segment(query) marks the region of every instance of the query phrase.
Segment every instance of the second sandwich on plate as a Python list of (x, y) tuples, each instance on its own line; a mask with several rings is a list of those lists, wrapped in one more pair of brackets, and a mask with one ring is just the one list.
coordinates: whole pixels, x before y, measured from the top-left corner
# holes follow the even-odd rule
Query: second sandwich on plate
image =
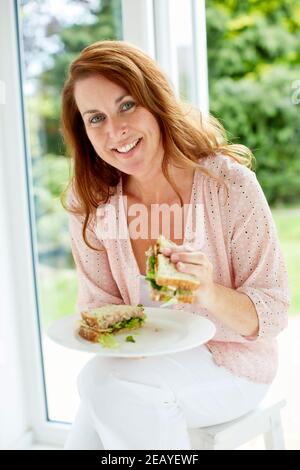
[(113, 337), (115, 334), (129, 332), (139, 329), (144, 325), (146, 318), (143, 305), (140, 304), (135, 306), (120, 304), (107, 304), (101, 307), (88, 309), (81, 312), (81, 316), (80, 327), (78, 333), (83, 338), (94, 343), (98, 342), (107, 347), (113, 346), (117, 344)]

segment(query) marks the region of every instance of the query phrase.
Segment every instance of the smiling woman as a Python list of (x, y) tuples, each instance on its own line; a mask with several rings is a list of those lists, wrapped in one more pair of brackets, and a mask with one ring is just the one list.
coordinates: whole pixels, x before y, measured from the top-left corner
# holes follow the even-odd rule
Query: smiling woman
[[(76, 103), (84, 121), (86, 133), (97, 155), (105, 162), (127, 174), (137, 172), (144, 178), (151, 168), (162, 161), (162, 144), (160, 140), (160, 133), (158, 124), (152, 114), (145, 108), (141, 106), (127, 94), (127, 90), (104, 77), (99, 75), (79, 80), (75, 85), (74, 92)], [(98, 109), (88, 110), (92, 103)], [(135, 157), (134, 159), (128, 157)]]
[[(190, 189), (196, 167), (222, 183), (225, 183), (197, 161), (216, 152), (229, 156), (238, 162), (251, 166), (253, 156), (249, 149), (242, 145), (229, 145), (226, 139), (225, 132), (220, 123), (211, 115), (207, 119), (191, 106), (187, 106), (177, 100), (164, 74), (155, 62), (140, 49), (123, 41), (102, 41), (87, 47), (73, 63), (63, 93), (62, 122), (65, 139), (74, 162), (74, 177), (71, 183), (74, 191), (78, 195), (77, 202), (70, 210), (85, 214), (83, 226), (83, 235), (85, 242), (89, 245), (86, 235), (87, 224), (90, 217), (101, 202), (106, 203), (120, 180), (120, 175), (124, 175), (124, 193), (146, 204), (163, 201), (173, 201), (178, 198), (182, 207), (186, 198), (189, 203), (190, 198), (185, 196), (186, 188), (180, 191), (176, 181), (181, 181)], [(138, 144), (130, 152), (128, 147), (138, 140)]]
[[(245, 146), (230, 144), (221, 125), (210, 115), (206, 118), (176, 98), (164, 74), (154, 60), (134, 45), (119, 41), (101, 41), (86, 47), (72, 64), (63, 92), (62, 113), (63, 131), (74, 163), (74, 174), (66, 191), (70, 225), (71, 244), (78, 275), (77, 311), (81, 312), (108, 304), (151, 305), (149, 297), (143, 290), (146, 252), (155, 242), (150, 236), (153, 224), (161, 227), (160, 233), (174, 243), (170, 253), (163, 252), (165, 266), (172, 262), (179, 273), (195, 277), (197, 287), (193, 303), (173, 305), (173, 309), (187, 310), (208, 318), (216, 326), (216, 334), (207, 344), (179, 353), (155, 357), (145, 357), (140, 361), (98, 357), (89, 362), (79, 375), (79, 391), (82, 403), (65, 448), (128, 449), (191, 449), (187, 428), (213, 425), (234, 419), (252, 410), (267, 392), (277, 370), (276, 336), (286, 326), (289, 295), (286, 270), (268, 205), (254, 174), (249, 168), (253, 155)], [(173, 220), (153, 220), (153, 208), (160, 204), (170, 209), (179, 199), (181, 209), (187, 204), (188, 209), (183, 236), (175, 243), (174, 229), (181, 212), (176, 212)], [(138, 203), (142, 203), (148, 230), (135, 238), (132, 233), (126, 208), (132, 209)], [(123, 227), (124, 236), (108, 237), (109, 227)], [(195, 210), (201, 204), (202, 223), (197, 223)], [(156, 284), (157, 291), (164, 286)]]

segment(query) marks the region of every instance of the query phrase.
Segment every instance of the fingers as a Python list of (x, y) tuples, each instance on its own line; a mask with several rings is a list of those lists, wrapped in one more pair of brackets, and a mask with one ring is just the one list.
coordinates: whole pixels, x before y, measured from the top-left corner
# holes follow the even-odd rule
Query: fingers
[(190, 246), (185, 245), (181, 245), (176, 247), (161, 249), (160, 252), (166, 256), (170, 257), (170, 261), (175, 264), (176, 269), (180, 272), (194, 275), (197, 277), (202, 279), (203, 273), (210, 269), (210, 263), (207, 257), (204, 253), (200, 251), (196, 251)]
[(194, 275), (198, 277), (199, 277), (199, 275), (203, 266), (201, 266), (198, 264), (187, 264), (180, 262), (176, 264), (176, 269), (181, 272)]
[(196, 251), (198, 252), (185, 253), (187, 252), (181, 253), (171, 253), (170, 258), (171, 262), (183, 262), (199, 264), (203, 263), (206, 259), (206, 254), (205, 256), (202, 252)]
[(171, 248), (162, 248), (161, 247), (160, 252), (166, 255), (169, 255), (172, 251), (172, 253), (179, 252), (190, 252), (194, 251), (193, 247), (189, 245), (185, 244), (187, 245), (177, 245)]
[(213, 267), (212, 263), (208, 260), (207, 260), (203, 263), (197, 263), (197, 264), (178, 262), (176, 265), (176, 269), (180, 272), (195, 275), (201, 283), (205, 284), (210, 278), (212, 281), (213, 271)]
[(168, 248), (161, 249), (160, 252), (166, 256), (169, 256), (171, 261), (175, 263), (180, 262), (178, 261), (183, 262), (199, 264), (204, 263), (206, 259), (206, 255), (203, 253), (199, 251), (192, 251), (192, 248), (188, 247), (188, 250), (186, 247), (182, 246), (183, 247), (178, 248), (177, 247), (175, 252), (172, 247), (172, 249)]
[(163, 254), (167, 256), (168, 256), (173, 253), (178, 253), (189, 252), (191, 253), (195, 251), (191, 246), (187, 245), (178, 245), (178, 246), (170, 248), (161, 248), (159, 251)]
[(161, 248), (160, 247), (159, 252), (165, 255), (166, 256), (170, 255), (171, 253), (171, 249), (169, 248)]

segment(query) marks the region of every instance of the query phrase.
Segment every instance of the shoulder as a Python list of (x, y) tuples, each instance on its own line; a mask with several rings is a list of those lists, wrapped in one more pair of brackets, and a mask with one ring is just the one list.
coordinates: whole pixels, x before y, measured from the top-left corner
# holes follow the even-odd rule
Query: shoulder
[(252, 210), (256, 204), (265, 204), (265, 197), (262, 189), (257, 179), (254, 171), (236, 161), (231, 157), (220, 155), (211, 156), (198, 160), (199, 164), (213, 175), (213, 177), (205, 177), (203, 185), (207, 197), (216, 201), (222, 206), (227, 206), (231, 209), (243, 206), (244, 207)]
[(256, 175), (252, 170), (236, 161), (232, 158), (225, 155), (219, 154), (199, 159), (197, 162), (215, 176), (225, 181), (232, 188), (240, 186), (247, 185), (252, 182), (256, 181)]

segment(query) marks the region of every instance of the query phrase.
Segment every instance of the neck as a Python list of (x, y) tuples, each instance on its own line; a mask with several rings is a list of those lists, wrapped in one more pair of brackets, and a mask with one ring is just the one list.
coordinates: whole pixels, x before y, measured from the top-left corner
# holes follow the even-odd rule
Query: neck
[[(124, 194), (132, 197), (145, 205), (158, 204), (172, 202), (175, 200), (179, 200), (174, 190), (163, 174), (160, 167), (159, 169), (153, 168), (144, 175), (126, 175), (123, 179), (123, 192)], [(181, 196), (185, 194), (186, 189), (191, 187), (194, 171), (192, 168), (185, 169), (177, 168), (173, 166), (169, 166), (169, 173), (176, 183), (180, 182), (180, 190), (178, 186), (179, 193)]]

